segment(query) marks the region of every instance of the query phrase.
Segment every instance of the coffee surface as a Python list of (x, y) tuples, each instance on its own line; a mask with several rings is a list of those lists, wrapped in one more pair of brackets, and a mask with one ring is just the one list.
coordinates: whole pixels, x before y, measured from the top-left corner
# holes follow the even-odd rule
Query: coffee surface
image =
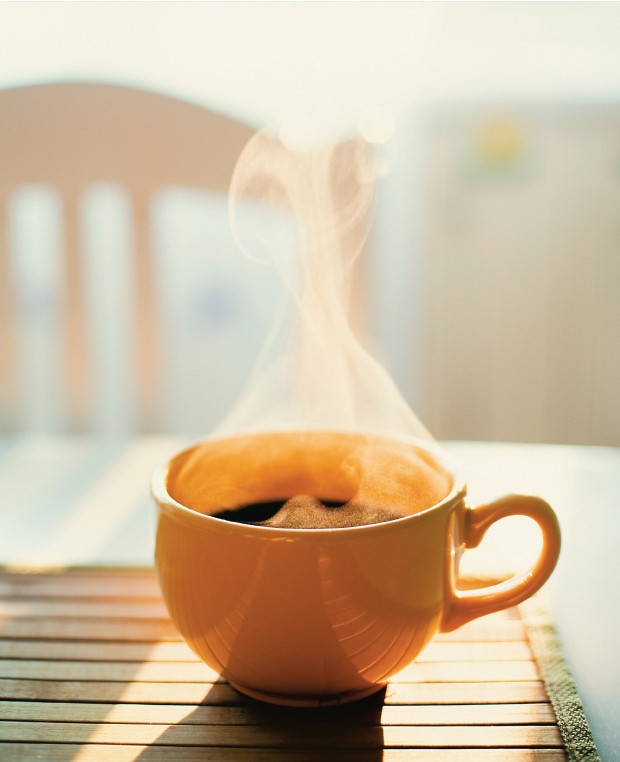
[(388, 521), (421, 511), (440, 502), (451, 489), (451, 478), (430, 452), (407, 441), (382, 436), (343, 432), (275, 432), (209, 440), (179, 455), (172, 461), (168, 475), (167, 485), (170, 496), (188, 508), (231, 521), (276, 527), (301, 528), (320, 528), (354, 526)]
[(366, 505), (354, 500), (343, 503), (320, 499), (307, 495), (296, 495), (284, 501), (272, 501), (241, 506), (218, 513), (212, 514), (217, 518), (240, 523), (274, 527), (304, 529), (353, 527), (383, 522), (401, 518), (403, 514), (388, 507)]

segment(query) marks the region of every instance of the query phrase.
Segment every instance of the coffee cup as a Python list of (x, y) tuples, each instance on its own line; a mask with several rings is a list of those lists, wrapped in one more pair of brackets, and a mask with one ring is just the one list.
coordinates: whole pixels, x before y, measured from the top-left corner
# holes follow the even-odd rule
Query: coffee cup
[[(174, 624), (195, 653), (245, 695), (277, 704), (305, 706), (346, 703), (381, 690), (389, 678), (414, 660), (437, 632), (451, 631), (476, 618), (520, 603), (538, 590), (553, 571), (560, 549), (560, 528), (551, 506), (536, 496), (510, 495), (477, 507), (468, 506), (465, 484), (443, 451), (431, 442), (374, 431), (320, 431), (257, 432), (209, 439), (181, 451), (153, 476), (152, 491), (158, 510), (155, 561), (163, 596)], [(543, 547), (533, 568), (506, 581), (475, 590), (459, 588), (459, 562), (464, 550), (477, 546), (492, 523), (514, 514), (532, 518), (542, 530)], [(301, 492), (328, 501), (390, 504), (398, 517), (363, 525), (313, 528), (257, 525), (225, 520), (213, 514), (247, 503), (286, 499)]]

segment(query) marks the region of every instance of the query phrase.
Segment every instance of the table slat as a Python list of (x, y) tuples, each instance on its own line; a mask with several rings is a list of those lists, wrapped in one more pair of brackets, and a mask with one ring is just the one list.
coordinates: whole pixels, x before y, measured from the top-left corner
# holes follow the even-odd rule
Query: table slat
[[(229, 725), (275, 725), (300, 717), (300, 713), (279, 707), (181, 705), (175, 704), (122, 704), (116, 705), (89, 703), (25, 701), (0, 701), (0, 716), (8, 720), (27, 721), (96, 723), (130, 723)], [(372, 725), (485, 725), (554, 724), (555, 716), (549, 703), (474, 705), (382, 706), (378, 712), (376, 706), (343, 707), (333, 712), (324, 712), (322, 718), (325, 722), (346, 721), (349, 726)]]
[[(185, 643), (179, 642), (168, 643), (87, 642), (44, 640), (18, 640), (0, 640), (0, 659), (40, 659), (102, 661), (181, 662), (200, 662), (199, 658)], [(441, 641), (430, 643), (418, 658), (418, 663), (432, 662), (475, 661), (487, 662), (492, 661), (532, 661), (531, 648), (523, 641), (504, 641), (484, 643), (472, 642), (453, 642)]]
[[(199, 703), (209, 705), (234, 704), (239, 703), (240, 695), (226, 683), (203, 684), (199, 683), (164, 683), (30, 680), (0, 679), (0, 699), (27, 700), (162, 704), (172, 701), (177, 704), (194, 704)], [(462, 704), (531, 703), (547, 701), (548, 697), (542, 680), (525, 682), (467, 683), (392, 683), (388, 686), (383, 698), (384, 703), (390, 705), (447, 704), (458, 705)]]
[[(33, 678), (49, 680), (93, 680), (159, 682), (189, 682), (210, 683), (219, 679), (219, 673), (203, 663), (174, 662), (109, 662), (3, 659), (0, 663), (0, 675), (10, 678)], [(538, 668), (534, 662), (514, 661), (497, 662), (449, 662), (415, 663), (408, 666), (390, 678), (390, 683), (411, 682), (494, 682), (539, 680)]]
[(288, 722), (277, 727), (261, 726), (230, 726), (134, 724), (102, 723), (42, 722), (0, 721), (0, 741), (41, 742), (45, 743), (64, 742), (69, 737), (77, 743), (184, 745), (283, 748), (377, 748), (394, 747), (435, 748), (532, 747), (562, 748), (562, 740), (557, 727), (546, 725), (505, 726), (501, 725), (468, 726), (464, 725), (444, 726), (359, 726), (340, 728), (332, 725), (320, 727), (320, 732), (312, 732), (312, 722), (295, 725)]
[[(180, 641), (180, 636), (169, 619), (147, 619), (135, 618), (118, 619), (94, 618), (82, 619), (68, 616), (61, 618), (45, 617), (25, 618), (0, 617), (0, 638), (36, 639), (47, 638), (74, 641), (92, 640), (135, 641), (143, 642)], [(501, 641), (525, 641), (526, 636), (524, 624), (520, 621), (505, 620), (486, 623), (475, 622), (464, 626), (455, 632), (437, 634), (434, 642), (463, 642), (486, 643)]]
[[(399, 749), (367, 750), (361, 749), (313, 750), (270, 748), (272, 749), (243, 748), (242, 762), (504, 762), (565, 762), (566, 758), (564, 751), (559, 749)], [(175, 746), (173, 750), (168, 746), (115, 745), (106, 747), (101, 745), (0, 743), (0, 758), (12, 760), (41, 760), (46, 762), (112, 762), (169, 762), (173, 753), (174, 762), (240, 762), (240, 749), (216, 747)]]

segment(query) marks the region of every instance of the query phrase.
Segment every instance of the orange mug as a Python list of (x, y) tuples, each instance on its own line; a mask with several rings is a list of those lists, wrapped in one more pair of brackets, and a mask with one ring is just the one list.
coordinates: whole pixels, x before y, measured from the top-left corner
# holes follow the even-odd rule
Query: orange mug
[[(480, 616), (517, 604), (538, 591), (552, 572), (560, 551), (560, 529), (551, 506), (538, 497), (511, 495), (474, 509), (466, 504), (466, 488), (441, 450), (432, 443), (369, 432), (318, 432), (264, 432), (207, 440), (178, 454), (153, 477), (152, 492), (158, 508), (155, 558), (162, 594), (176, 628), (196, 654), (242, 692), (254, 698), (283, 705), (322, 705), (349, 702), (380, 690), (392, 675), (414, 660), (436, 632), (448, 632)], [(206, 452), (211, 466), (196, 475), (207, 497), (213, 483), (212, 506), (230, 507), (231, 495), (246, 502), (282, 499), (314, 489), (322, 499), (348, 500), (352, 472), (335, 468), (344, 453), (362, 443), (371, 444), (374, 453), (388, 452), (389, 469), (414, 453), (446, 480), (447, 494), (430, 506), (400, 518), (375, 524), (341, 528), (299, 529), (243, 524), (220, 519), (177, 502), (178, 483), (198, 452)], [(542, 528), (543, 546), (534, 568), (505, 582), (474, 590), (458, 589), (458, 564), (463, 551), (477, 546), (493, 522), (513, 514), (530, 517)], [(288, 457), (302, 441), (316, 457)], [(393, 484), (394, 500), (403, 500), (403, 484)]]

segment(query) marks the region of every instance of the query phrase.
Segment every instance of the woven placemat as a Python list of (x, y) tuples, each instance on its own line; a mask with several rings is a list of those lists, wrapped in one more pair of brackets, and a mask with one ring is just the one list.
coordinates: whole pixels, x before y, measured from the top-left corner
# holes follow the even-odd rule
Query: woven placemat
[(541, 596), (535, 596), (519, 606), (533, 652), (556, 715), (558, 725), (565, 745), (567, 756), (570, 762), (601, 762), (593, 737), (573, 676), (564, 656), (551, 616)]

